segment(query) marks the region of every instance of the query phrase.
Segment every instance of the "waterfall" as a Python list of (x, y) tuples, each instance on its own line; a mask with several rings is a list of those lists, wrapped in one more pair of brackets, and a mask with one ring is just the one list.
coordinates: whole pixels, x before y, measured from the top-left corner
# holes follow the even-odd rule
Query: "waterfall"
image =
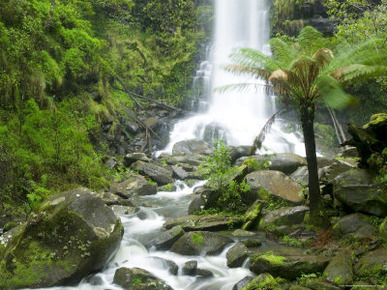
[[(209, 83), (209, 104), (200, 107), (205, 109), (188, 118), (177, 123), (170, 135), (170, 142), (163, 152), (171, 153), (173, 145), (178, 141), (197, 138), (210, 142), (222, 138), (230, 146), (251, 145), (263, 126), (275, 111), (275, 104), (273, 96), (268, 95), (263, 81), (234, 75), (224, 70), (222, 66), (231, 63), (229, 56), (235, 48), (247, 47), (259, 50), (266, 53), (271, 53), (268, 45), (269, 35), (269, 7), (265, 0), (215, 0), (215, 30), (212, 49), (208, 59), (200, 65), (195, 82), (203, 76), (202, 83)], [(273, 126), (271, 132), (263, 144), (273, 152), (294, 152), (304, 156), (303, 146), (295, 135), (281, 132), (279, 119)], [(224, 93), (214, 91), (214, 89), (228, 85), (242, 83), (256, 83), (250, 89), (242, 90), (230, 90)]]

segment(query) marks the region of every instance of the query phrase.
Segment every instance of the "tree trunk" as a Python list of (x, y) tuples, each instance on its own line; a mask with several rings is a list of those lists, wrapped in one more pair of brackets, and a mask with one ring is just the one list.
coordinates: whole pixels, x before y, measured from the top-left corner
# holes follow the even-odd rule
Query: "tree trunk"
[(311, 222), (316, 219), (319, 214), (321, 197), (318, 176), (318, 169), (317, 164), (316, 149), (314, 128), (315, 108), (314, 104), (307, 104), (305, 105), (301, 105), (300, 110), (301, 125), (303, 131), (306, 154), (307, 163), (309, 175), (309, 198), (310, 214)]

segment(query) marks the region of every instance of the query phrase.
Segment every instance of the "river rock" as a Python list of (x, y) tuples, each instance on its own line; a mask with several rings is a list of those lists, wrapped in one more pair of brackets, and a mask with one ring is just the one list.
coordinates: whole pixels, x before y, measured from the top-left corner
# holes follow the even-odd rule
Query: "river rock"
[(109, 191), (100, 191), (96, 193), (92, 193), (94, 196), (102, 200), (105, 204), (109, 206), (118, 205), (123, 206), (134, 207), (134, 206), (131, 201), (126, 198), (122, 198), (122, 197)]
[(291, 280), (295, 280), (295, 279), (303, 274), (307, 274), (311, 273), (322, 272), (329, 263), (329, 258), (322, 256), (307, 255), (297, 256), (280, 256), (274, 255), (271, 251), (263, 254), (251, 254), (249, 264), (249, 269), (253, 272), (257, 274), (268, 273), (276, 277), (278, 276), (284, 278)]
[(339, 285), (351, 285), (353, 282), (353, 272), (352, 261), (351, 257), (348, 253), (343, 251), (339, 253), (331, 260), (326, 268), (323, 273), (323, 278), (332, 283)]
[(309, 208), (305, 206), (298, 206), (296, 207), (288, 207), (282, 208), (268, 212), (261, 220), (259, 225), (260, 229), (266, 229), (275, 226), (275, 227), (284, 225), (289, 226), (303, 223), (306, 214), (309, 210)]
[(250, 276), (247, 276), (245, 277), (239, 281), (233, 286), (232, 290), (241, 290), (252, 281), (254, 280), (254, 278)]
[(175, 242), (170, 250), (177, 253), (184, 255), (215, 255), (221, 252), (227, 244), (231, 243), (232, 239), (228, 237), (215, 233), (204, 231), (195, 231), (186, 233)]
[(269, 162), (269, 170), (279, 171), (289, 175), (295, 171), (299, 167), (307, 165), (305, 158), (295, 154), (289, 153), (278, 153), (280, 154), (266, 155), (257, 155), (246, 157), (239, 158), (236, 162), (238, 166), (242, 164), (245, 159), (250, 158), (254, 158), (258, 164), (262, 164), (264, 162)]
[(302, 193), (302, 187), (297, 183), (293, 181), (283, 173), (279, 171), (269, 171), (265, 170), (263, 171), (256, 171), (251, 173), (246, 176), (246, 182), (251, 188), (250, 192), (246, 194), (249, 196), (255, 196), (254, 200), (255, 199), (262, 199), (268, 201), (272, 198), (276, 198), (288, 202), (292, 204), (301, 204), (304, 199)]
[(143, 175), (147, 176), (148, 177), (154, 181), (159, 185), (165, 185), (169, 183), (173, 183), (174, 182), (172, 169), (169, 167), (163, 166), (153, 163), (148, 163), (141, 161), (137, 161), (131, 165), (131, 169), (138, 172)]
[(126, 180), (118, 183), (113, 183), (110, 189), (112, 192), (124, 198), (128, 198), (134, 195), (138, 195), (142, 196), (147, 195), (153, 195), (157, 193), (157, 187), (154, 185), (149, 183), (146, 178), (142, 176), (137, 174), (131, 173)]
[(357, 212), (361, 212), (374, 215), (381, 217), (387, 216), (387, 182), (377, 183), (379, 184), (365, 185), (361, 184), (355, 185), (351, 185), (337, 186), (334, 192), (334, 196), (341, 202), (352, 210)]
[(178, 179), (183, 180), (189, 177), (189, 173), (185, 171), (182, 167), (178, 166), (172, 166), (173, 173), (173, 177), (178, 178)]
[(150, 246), (154, 246), (156, 249), (161, 250), (168, 250), (184, 233), (184, 229), (180, 226), (175, 226), (169, 230), (160, 234), (151, 241), (149, 243)]
[(194, 156), (180, 156), (182, 155), (174, 156), (169, 156), (168, 154), (168, 158), (164, 159), (168, 165), (174, 165), (181, 164), (186, 171), (191, 172), (193, 171), (195, 167), (199, 166), (201, 164), (201, 160), (198, 158)]
[(130, 290), (134, 289), (143, 290), (159, 290), (157, 289), (174, 290), (163, 281), (147, 271), (139, 268), (126, 268), (124, 267), (117, 270), (114, 275), (113, 283), (118, 285), (124, 289)]
[(202, 140), (198, 139), (192, 139), (188, 140), (185, 140), (175, 143), (172, 150), (172, 154), (175, 155), (185, 155), (189, 156), (202, 155), (208, 155), (212, 153), (214, 149), (213, 146), (206, 142)]
[(243, 263), (246, 259), (248, 257), (249, 251), (247, 247), (241, 242), (236, 243), (233, 247), (229, 249), (226, 255), (227, 261), (227, 266), (231, 268), (241, 267)]
[(376, 250), (369, 252), (363, 255), (355, 265), (355, 273), (358, 278), (366, 278), (374, 276), (385, 277), (387, 276), (387, 267), (386, 269), (387, 261), (387, 249), (381, 248)]
[(145, 153), (139, 152), (132, 152), (134, 153), (129, 153), (124, 156), (124, 164), (126, 167), (130, 167), (134, 162), (139, 161), (150, 162), (151, 160)]
[[(356, 233), (364, 230), (364, 228), (368, 228), (372, 226), (368, 221), (368, 217), (360, 213), (355, 213), (346, 216), (342, 218), (334, 225), (332, 229), (332, 236), (338, 239), (347, 236), (351, 234), (356, 236)], [(376, 232), (375, 228), (372, 234)], [(361, 234), (357, 236), (363, 236)], [(366, 230), (369, 231), (368, 229)]]
[(257, 228), (258, 227), (259, 221), (262, 215), (262, 210), (267, 204), (268, 203), (262, 200), (256, 200), (250, 208), (246, 212), (244, 216), (244, 224), (242, 227), (243, 230), (252, 230)]
[(197, 231), (201, 230), (210, 231), (219, 231), (226, 230), (240, 226), (242, 223), (242, 219), (238, 217), (232, 216), (233, 217), (222, 215), (189, 215), (191, 216), (182, 217), (168, 220), (163, 224), (164, 228), (168, 229), (177, 225), (179, 225), (186, 231)]
[(21, 227), (18, 235), (8, 243), (7, 247), (2, 253), (0, 259), (0, 289), (9, 289), (29, 287), (35, 288), (48, 287), (61, 285), (76, 284), (84, 277), (101, 269), (116, 250), (120, 244), (123, 233), (122, 225), (110, 208), (105, 205), (102, 200), (93, 196), (88, 189), (77, 189), (56, 195), (42, 204), (31, 215), (25, 225)]
[(194, 276), (196, 275), (197, 265), (197, 261), (195, 260), (190, 260), (192, 261), (188, 261), (183, 265), (182, 270), (183, 275)]
[(177, 275), (179, 267), (178, 266), (174, 261), (167, 259), (166, 259), (159, 257), (148, 257), (147, 260), (150, 260), (152, 264), (153, 267), (158, 268), (162, 270), (167, 269), (169, 273), (173, 275)]

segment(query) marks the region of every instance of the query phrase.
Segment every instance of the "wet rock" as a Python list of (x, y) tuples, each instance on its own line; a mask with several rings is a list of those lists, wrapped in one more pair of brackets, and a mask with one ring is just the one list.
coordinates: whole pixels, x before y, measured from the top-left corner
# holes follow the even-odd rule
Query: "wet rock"
[(135, 152), (133, 153), (129, 153), (125, 155), (124, 160), (124, 164), (126, 167), (130, 167), (133, 163), (137, 161), (150, 162), (151, 160), (145, 153), (139, 152)]
[(239, 281), (233, 286), (232, 290), (241, 290), (248, 284), (252, 281), (253, 281), (254, 278), (250, 276), (247, 276), (245, 277)]
[(77, 189), (56, 195), (39, 206), (18, 233), (8, 244), (6, 249), (2, 253), (0, 268), (0, 272), (5, 279), (0, 279), (0, 288), (19, 288), (30, 287), (37, 288), (61, 285), (76, 284), (84, 277), (90, 274), (101, 270), (107, 261), (119, 246), (123, 233), (123, 228), (121, 223), (110, 208), (105, 205), (100, 199), (93, 196), (88, 189)]
[(197, 268), (196, 273), (196, 275), (202, 277), (202, 278), (206, 278), (213, 277), (214, 275), (211, 271), (207, 269)]
[(173, 275), (177, 275), (179, 267), (178, 266), (175, 262), (171, 260), (158, 257), (148, 257), (148, 259), (152, 261), (152, 265), (157, 268), (163, 269), (167, 269), (169, 273)]
[(306, 214), (309, 210), (309, 208), (305, 206), (298, 206), (296, 207), (287, 207), (276, 210), (271, 211), (264, 216), (260, 222), (259, 228), (264, 229), (269, 228), (273, 226), (278, 226), (285, 225), (289, 226), (303, 223)]
[(229, 249), (226, 255), (227, 261), (227, 266), (231, 268), (241, 267), (243, 263), (246, 259), (248, 257), (249, 251), (245, 245), (243, 243), (239, 242)]
[(269, 168), (270, 170), (283, 172), (284, 174), (289, 175), (295, 171), (299, 167), (307, 165), (305, 158), (295, 154), (289, 153), (278, 153), (280, 154), (275, 154), (267, 156), (268, 155), (256, 155), (248, 157), (243, 157), (237, 160), (236, 163), (239, 167), (245, 159), (250, 158), (254, 158), (258, 164), (262, 164), (264, 162), (269, 162)]
[(262, 246), (262, 240), (257, 238), (255, 239), (248, 239), (241, 242), (248, 248), (254, 248)]
[(162, 166), (154, 163), (148, 163), (141, 161), (137, 161), (131, 165), (131, 169), (132, 169), (138, 172), (143, 175), (148, 177), (154, 181), (158, 183), (158, 185), (165, 185), (169, 183), (173, 183), (174, 179), (172, 178), (173, 172), (171, 168)]
[(230, 149), (231, 163), (232, 164), (234, 164), (236, 160), (240, 158), (241, 157), (245, 156), (249, 156), (251, 146), (240, 146), (236, 147), (230, 146), (229, 149)]
[(186, 172), (182, 167), (176, 166), (172, 166), (173, 174), (173, 176), (181, 180), (183, 180), (189, 177), (189, 173)]
[(249, 229), (253, 230), (258, 228), (259, 221), (262, 215), (262, 210), (267, 204), (268, 203), (262, 200), (256, 200), (250, 208), (246, 212), (244, 216), (244, 224), (242, 227), (243, 230), (247, 230)]
[(207, 209), (215, 206), (220, 196), (219, 192), (207, 186), (202, 186), (196, 190), (195, 189), (195, 194), (196, 194), (200, 195), (194, 199), (189, 206), (189, 211), (188, 209), (189, 214), (193, 214), (204, 209)]
[(193, 260), (189, 261), (188, 261), (183, 265), (182, 270), (183, 275), (194, 276), (196, 275), (197, 267), (197, 261)]
[(130, 206), (112, 205), (111, 208), (117, 217), (125, 215), (132, 215), (138, 212), (139, 210), (139, 208), (137, 207)]
[(338, 187), (344, 186), (359, 185), (363, 185), (372, 184), (374, 177), (374, 175), (368, 170), (358, 168), (354, 167), (356, 168), (351, 168), (351, 169), (340, 174), (334, 178), (333, 182), (335, 186), (335, 188)]
[(189, 215), (191, 216), (182, 217), (174, 219), (169, 220), (164, 223), (164, 228), (168, 229), (174, 226), (179, 225), (186, 231), (197, 231), (201, 230), (208, 231), (217, 231), (228, 230), (240, 226), (242, 223), (242, 219), (237, 217), (233, 217), (222, 215), (199, 215), (201, 216)]
[(268, 201), (272, 198), (277, 198), (293, 204), (298, 204), (302, 203), (304, 199), (302, 193), (302, 187), (297, 183), (293, 181), (283, 173), (278, 171), (258, 171), (250, 173), (246, 177), (246, 182), (251, 188), (250, 192), (246, 194), (254, 197), (256, 199), (262, 199)]
[(102, 200), (105, 204), (109, 206), (118, 205), (132, 207), (134, 206), (131, 201), (127, 199), (113, 193), (109, 191), (99, 191), (101, 192), (93, 193), (92, 193), (94, 196)]
[(215, 255), (221, 252), (227, 244), (231, 243), (233, 241), (230, 238), (219, 234), (205, 231), (195, 231), (186, 233), (175, 242), (170, 250), (177, 253), (184, 255)]
[(202, 155), (208, 155), (212, 153), (214, 148), (213, 147), (213, 146), (206, 142), (202, 140), (198, 139), (192, 139), (190, 140), (186, 140), (178, 142), (173, 146), (172, 153), (174, 155), (185, 155), (189, 156)]
[(160, 234), (155, 238), (151, 241), (149, 243), (150, 246), (154, 246), (156, 249), (161, 250), (168, 250), (184, 233), (184, 229), (180, 226), (175, 226), (169, 230)]
[(139, 268), (119, 268), (114, 275), (113, 283), (118, 285), (124, 289), (133, 290), (131, 289), (146, 290), (159, 290), (157, 289), (174, 290), (163, 281), (147, 271)]
[(387, 267), (386, 269), (387, 261), (387, 249), (381, 248), (376, 250), (369, 252), (363, 255), (355, 265), (355, 273), (358, 278), (380, 277), (386, 277), (387, 273)]
[(335, 256), (329, 263), (327, 267), (323, 273), (323, 278), (332, 283), (339, 285), (351, 285), (353, 282), (353, 275), (352, 260), (349, 254), (345, 252), (341, 252)]
[(355, 213), (346, 216), (342, 218), (334, 225), (332, 229), (332, 233), (333, 237), (338, 238), (339, 240), (339, 238), (347, 236), (351, 234), (355, 234), (359, 231), (362, 231), (362, 228), (371, 226), (369, 222), (368, 221), (368, 217), (360, 213)]
[[(200, 158), (195, 158), (195, 156), (178, 156), (174, 155), (176, 156), (169, 156), (166, 160), (166, 161), (168, 165), (173, 165), (180, 164), (193, 166), (195, 167), (200, 165), (201, 163), (201, 162)], [(190, 167), (184, 166), (185, 170), (189, 172), (190, 172), (194, 171), (192, 167)]]
[(189, 205), (188, 209), (188, 213), (189, 215), (193, 215), (199, 212), (204, 209), (205, 205), (205, 201), (200, 194), (193, 199)]
[(114, 193), (124, 198), (128, 198), (134, 195), (138, 195), (142, 196), (147, 195), (153, 195), (157, 193), (157, 187), (154, 185), (149, 183), (144, 176), (131, 173), (125, 181), (113, 183), (110, 190)]
[(381, 217), (385, 217), (387, 214), (387, 182), (380, 183), (371, 185), (363, 185), (359, 183), (358, 185), (335, 186), (334, 196), (341, 202), (345, 205), (352, 210), (357, 212), (361, 212), (374, 215)]
[(253, 272), (257, 274), (265, 273), (269, 273), (275, 277), (279, 276), (288, 279), (293, 280), (302, 275), (311, 273), (322, 272), (329, 263), (329, 258), (322, 256), (307, 255), (297, 256), (280, 256), (274, 255), (271, 251), (263, 254), (255, 254), (255, 253), (250, 256), (249, 269)]
[(294, 181), (300, 184), (303, 184), (308, 185), (309, 182), (308, 177), (309, 179), (308, 170), (307, 166), (303, 166), (301, 167), (300, 167), (290, 175), (290, 178)]
[(233, 235), (231, 236), (240, 237), (249, 237), (254, 236), (257, 234), (253, 232), (240, 229), (238, 229), (234, 230), (231, 234)]

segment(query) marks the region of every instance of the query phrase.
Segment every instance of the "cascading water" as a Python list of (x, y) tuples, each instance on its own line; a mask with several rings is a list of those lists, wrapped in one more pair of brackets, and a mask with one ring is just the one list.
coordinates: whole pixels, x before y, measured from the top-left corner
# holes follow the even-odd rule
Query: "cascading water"
[[(275, 111), (274, 97), (268, 95), (263, 82), (259, 80), (236, 76), (223, 70), (222, 66), (230, 63), (229, 56), (235, 48), (248, 47), (269, 53), (268, 41), (269, 37), (269, 9), (265, 0), (215, 0), (215, 36), (209, 59), (202, 63), (195, 81), (199, 79), (206, 80), (210, 79), (209, 90), (210, 99), (209, 106), (199, 106), (199, 108), (206, 108), (205, 112), (199, 110), (197, 114), (176, 124), (170, 136), (170, 142), (163, 152), (171, 153), (173, 145), (179, 141), (196, 138), (202, 139), (209, 142), (222, 138), (229, 146), (252, 145), (254, 139), (260, 132), (266, 122)], [(293, 152), (304, 156), (303, 146), (295, 135), (282, 133), (279, 127), (280, 122), (276, 122), (263, 145), (273, 152)], [(232, 84), (249, 83), (257, 83), (253, 88), (241, 91), (217, 92), (213, 89)]]

